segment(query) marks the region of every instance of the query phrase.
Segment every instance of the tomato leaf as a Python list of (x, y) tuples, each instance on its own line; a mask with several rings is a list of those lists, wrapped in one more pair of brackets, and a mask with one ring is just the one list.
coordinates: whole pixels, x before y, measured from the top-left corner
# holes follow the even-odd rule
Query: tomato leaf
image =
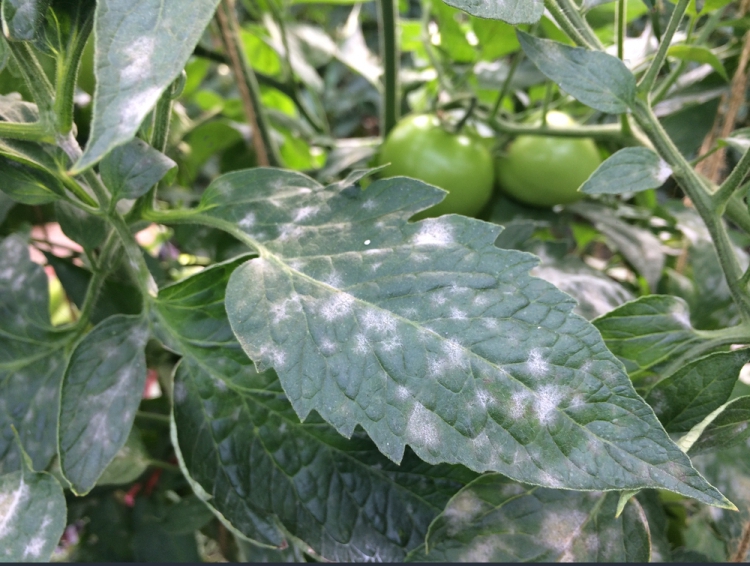
[(536, 38), (517, 29), (519, 41), (525, 53), (541, 72), (559, 85), (562, 89), (581, 102), (593, 108), (607, 113), (618, 114), (625, 112), (635, 100), (636, 86), (635, 78), (620, 59), (602, 52), (568, 46), (554, 41)]
[(98, 0), (95, 17), (95, 71), (97, 86), (94, 95), (94, 109), (91, 135), (83, 155), (73, 167), (74, 171), (79, 172), (91, 167), (117, 146), (123, 145), (134, 137), (141, 123), (166, 89), (180, 74), (214, 12), (219, 0)]
[(501, 20), (511, 24), (534, 23), (541, 19), (544, 9), (543, 0), (506, 0), (486, 2), (479, 2), (475, 0), (445, 0), (446, 4), (462, 10), (474, 16), (494, 20)]
[(1, 7), (3, 29), (5, 37), (12, 41), (31, 41), (35, 39), (44, 22), (46, 12), (51, 0), (4, 0)]
[(18, 431), (23, 447), (32, 460), (35, 469), (46, 469), (56, 452), (56, 417), (54, 409), (59, 401), (59, 390), (66, 359), (64, 348), (70, 338), (70, 333), (55, 331), (50, 325), (48, 280), (43, 268), (29, 260), (27, 243), (21, 236), (14, 235), (0, 242), (0, 343), (0, 437), (0, 474), (21, 469), (20, 456), (12, 430), (13, 425)]
[(704, 46), (694, 45), (682, 45), (669, 46), (668, 55), (681, 60), (698, 62), (698, 63), (710, 65), (724, 80), (729, 80), (725, 67), (719, 58), (708, 48)]
[(199, 209), (223, 222), (233, 222), (262, 256), (240, 266), (230, 277), (226, 302), (230, 323), (242, 346), (260, 369), (274, 367), (298, 415), (304, 420), (313, 409), (348, 438), (360, 424), (384, 454), (398, 463), (407, 444), (427, 463), (461, 463), (477, 471), (497, 471), (519, 480), (547, 486), (580, 489), (624, 489), (657, 485), (722, 505), (727, 504), (693, 472), (686, 457), (668, 438), (651, 411), (636, 394), (620, 363), (612, 356), (591, 324), (571, 312), (574, 302), (551, 285), (527, 274), (538, 262), (532, 255), (493, 246), (501, 228), (476, 220), (450, 215), (409, 224), (407, 218), (439, 201), (442, 191), (405, 177), (374, 182), (368, 189), (323, 187), (303, 175), (269, 169), (256, 169), (222, 176), (206, 190)]
[(66, 503), (64, 494), (60, 485), (52, 475), (45, 473), (36, 473), (25, 464), (20, 470), (0, 476), (0, 562), (48, 562), (62, 535), (66, 525)]
[(660, 187), (672, 174), (671, 168), (654, 152), (647, 148), (626, 148), (617, 152), (606, 160), (600, 166), (582, 186), (579, 190), (587, 194), (615, 194), (632, 193)]
[(100, 166), (100, 170), (104, 183), (111, 191), (113, 200), (128, 199), (134, 199), (144, 194), (164, 177), (168, 171), (178, 165), (171, 159), (139, 139), (133, 139), (124, 145), (116, 148), (103, 159)]
[[(207, 503), (244, 536), (266, 544), (280, 545), (283, 539), (276, 528), (277, 521), (290, 534), (308, 544), (318, 555), (330, 560), (355, 561), (379, 556), (382, 560), (402, 560), (407, 551), (421, 543), (428, 526), (453, 493), (476, 476), (464, 468), (432, 467), (411, 456), (400, 468), (382, 456), (362, 432), (353, 440), (344, 440), (328, 425), (313, 417), (302, 424), (287, 401), (272, 370), (259, 375), (234, 338), (224, 309), (223, 294), (230, 275), (246, 258), (220, 264), (162, 290), (156, 304), (160, 331), (168, 342), (184, 356), (175, 375), (174, 398), (174, 431), (183, 467)], [(346, 478), (358, 478), (353, 484)]]
[(100, 323), (78, 343), (72, 353), (62, 382), (59, 428), (60, 465), (64, 476), (70, 483), (74, 493), (84, 494), (92, 489), (101, 475), (126, 442), (141, 399), (146, 378), (146, 367), (144, 350), (148, 335), (148, 323), (140, 316), (114, 315)]
[(644, 399), (651, 405), (660, 421), (668, 432), (688, 432), (708, 415), (728, 400), (735, 386), (740, 369), (750, 360), (750, 349), (727, 352), (718, 352), (691, 362), (673, 374), (658, 382), (648, 393)]
[(98, 247), (104, 240), (107, 234), (108, 226), (105, 220), (100, 217), (92, 215), (78, 207), (62, 200), (55, 201), (55, 216), (62, 230), (67, 237), (80, 244), (85, 248), (90, 250)]
[(746, 443), (750, 435), (750, 396), (743, 396), (735, 399), (726, 404), (722, 412), (703, 430), (701, 435), (688, 451), (691, 455), (727, 448)]
[(488, 474), (477, 479), (452, 498), (441, 515), (430, 526), (424, 548), (408, 557), (413, 562), (607, 562), (648, 562), (650, 555), (650, 535), (645, 514), (637, 501), (633, 500), (620, 517), (615, 518), (618, 495), (574, 492), (548, 489), (512, 483), (499, 474)]

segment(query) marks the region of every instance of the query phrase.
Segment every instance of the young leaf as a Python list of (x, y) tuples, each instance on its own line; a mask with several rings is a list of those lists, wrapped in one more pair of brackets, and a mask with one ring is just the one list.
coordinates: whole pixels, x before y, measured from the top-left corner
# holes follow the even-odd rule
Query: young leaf
[(165, 155), (158, 151), (139, 139), (133, 139), (124, 145), (116, 148), (104, 158), (100, 165), (100, 170), (104, 183), (111, 191), (113, 200), (128, 199), (134, 199), (144, 194), (153, 186), (160, 181), (169, 170), (176, 167), (176, 163)]
[(600, 51), (593, 51), (576, 47), (572, 47), (553, 41), (534, 37), (517, 29), (519, 40), (525, 53), (541, 72), (559, 85), (562, 89), (581, 102), (593, 108), (607, 113), (618, 114), (625, 112), (635, 99), (636, 85), (635, 78), (620, 59)]
[(61, 181), (56, 177), (43, 169), (29, 166), (0, 155), (0, 189), (17, 202), (30, 205), (38, 205), (52, 202), (60, 198), (64, 191)]
[(66, 523), (66, 503), (62, 488), (52, 475), (45, 473), (36, 473), (23, 464), (21, 470), (0, 476), (0, 562), (48, 562), (64, 531)]
[(647, 148), (626, 148), (619, 151), (607, 159), (591, 176), (581, 187), (580, 191), (587, 194), (618, 194), (638, 192), (659, 187), (671, 176), (672, 170), (656, 153)]
[(115, 315), (101, 322), (75, 346), (65, 373), (62, 386), (59, 425), (59, 450), (61, 470), (76, 494), (85, 494), (90, 490), (127, 440), (145, 386), (146, 370), (144, 349), (148, 336), (148, 323), (140, 316)]
[(98, 0), (95, 18), (95, 71), (97, 82), (91, 135), (83, 155), (73, 167), (74, 171), (83, 171), (96, 163), (114, 148), (127, 142), (134, 137), (141, 123), (166, 89), (181, 72), (214, 12), (219, 0)]
[(27, 243), (21, 236), (15, 235), (0, 241), (0, 344), (0, 444), (0, 474), (18, 470), (22, 465), (11, 426), (18, 430), (22, 445), (32, 460), (35, 469), (46, 469), (56, 452), (56, 407), (59, 401), (59, 389), (67, 358), (64, 349), (70, 338), (70, 332), (55, 331), (50, 325), (48, 280), (43, 268), (29, 260)]
[(431, 524), (424, 549), (412, 554), (408, 561), (419, 562), (625, 562), (648, 562), (650, 557), (650, 540), (648, 524), (640, 504), (634, 499), (619, 518), (614, 518), (618, 495), (614, 493), (607, 494), (585, 493), (546, 489), (513, 483), (498, 474), (488, 474), (477, 479), (453, 497), (441, 515)]
[(601, 333), (608, 348), (624, 363), (630, 377), (636, 381), (670, 374), (684, 365), (681, 361), (687, 356), (694, 357), (714, 351), (732, 343), (731, 338), (727, 341), (715, 343), (703, 336), (693, 328), (690, 322), (690, 314), (686, 303), (678, 297), (662, 295), (649, 295), (627, 303), (592, 322)]
[(728, 400), (735, 386), (740, 369), (750, 360), (750, 350), (745, 349), (729, 352), (718, 352), (693, 361), (665, 379), (658, 382), (648, 393), (644, 399), (651, 405), (662, 424), (668, 432), (688, 432), (708, 415)]
[(692, 446), (689, 451), (690, 455), (698, 454), (714, 450), (730, 448), (736, 445), (746, 443), (750, 435), (750, 396), (744, 396), (735, 399), (728, 403), (723, 410), (703, 431), (700, 437)]
[(102, 244), (107, 234), (108, 228), (106, 221), (102, 218), (90, 214), (76, 206), (64, 201), (58, 200), (55, 204), (55, 216), (63, 232), (68, 238), (80, 244), (85, 248), (91, 250), (96, 248)]
[(258, 375), (233, 336), (223, 305), (224, 291), (231, 272), (247, 258), (220, 264), (162, 290), (156, 303), (160, 330), (172, 347), (185, 355), (175, 375), (174, 402), (175, 436), (184, 468), (208, 504), (244, 536), (265, 544), (280, 545), (283, 541), (275, 525), (279, 522), (287, 532), (309, 545), (318, 554), (330, 560), (357, 561), (367, 557), (398, 561), (422, 540), (429, 524), (453, 493), (476, 476), (464, 468), (430, 467), (411, 455), (400, 468), (382, 457), (363, 433), (348, 442), (317, 418), (302, 424), (285, 398), (273, 371)]
[(45, 15), (51, 0), (4, 0), (1, 7), (2, 11), (2, 26), (5, 37), (12, 41), (31, 41), (35, 39), (38, 31), (43, 26)]
[(694, 61), (703, 64), (708, 64), (725, 80), (729, 80), (726, 70), (720, 59), (708, 48), (704, 46), (694, 45), (688, 45), (683, 44), (670, 46), (668, 52), (668, 56), (674, 57), (681, 60)]
[(260, 254), (233, 272), (227, 289), (226, 308), (233, 329), (247, 355), (261, 368), (274, 367), (297, 414), (304, 420), (313, 409), (347, 438), (360, 424), (384, 454), (398, 463), (408, 443), (424, 461), (459, 463), (477, 471), (497, 471), (525, 483), (585, 490), (604, 490), (659, 486), (724, 506), (725, 501), (693, 471), (685, 455), (669, 440), (648, 406), (638, 397), (622, 367), (589, 323), (571, 312), (575, 302), (548, 283), (527, 275), (538, 261), (532, 255), (493, 246), (501, 227), (454, 215), (407, 224), (406, 219), (441, 200), (444, 192), (406, 177), (377, 181), (366, 189), (323, 187), (301, 174), (267, 169), (256, 169), (222, 176), (205, 191), (200, 208), (221, 223), (235, 223)]
[(479, 2), (475, 0), (445, 0), (445, 3), (454, 7), (462, 10), (472, 15), (487, 19), (504, 21), (510, 24), (535, 23), (541, 18), (544, 11), (544, 5), (543, 0), (504, 0), (497, 2)]

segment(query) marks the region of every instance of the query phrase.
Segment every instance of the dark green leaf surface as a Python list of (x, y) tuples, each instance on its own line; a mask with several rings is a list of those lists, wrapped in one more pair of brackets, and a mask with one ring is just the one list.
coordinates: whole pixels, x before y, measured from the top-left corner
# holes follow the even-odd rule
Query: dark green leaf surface
[(73, 352), (63, 379), (59, 426), (60, 461), (62, 472), (76, 493), (83, 494), (90, 490), (127, 440), (142, 395), (146, 377), (146, 368), (144, 350), (148, 335), (148, 323), (140, 316), (115, 315), (100, 323), (78, 343)]
[(527, 274), (538, 263), (534, 256), (493, 246), (501, 227), (454, 215), (408, 224), (405, 219), (440, 200), (444, 193), (417, 181), (401, 178), (378, 181), (366, 189), (323, 187), (303, 175), (269, 169), (257, 169), (221, 176), (205, 191), (200, 209), (223, 221), (235, 223), (262, 255), (234, 271), (227, 289), (227, 310), (232, 327), (247, 354), (261, 368), (274, 367), (298, 415), (304, 420), (314, 409), (346, 437), (360, 424), (384, 454), (398, 463), (408, 443), (425, 462), (461, 463), (477, 471), (497, 471), (524, 482), (553, 487), (600, 490), (658, 486), (712, 502), (723, 501), (692, 469), (686, 457), (668, 438), (649, 408), (636, 394), (620, 363), (606, 348), (595, 328), (571, 311), (575, 303), (551, 285)]
[(579, 191), (588, 194), (618, 194), (638, 192), (659, 187), (671, 176), (672, 170), (655, 152), (647, 148), (640, 147), (638, 148), (627, 148), (620, 150), (603, 162), (600, 166), (582, 186)]
[(13, 41), (30, 41), (35, 39), (37, 33), (43, 24), (46, 11), (50, 3), (50, 0), (4, 0), (2, 4), (2, 19), (4, 36)]
[(15, 204), (15, 202), (9, 197), (3, 193), (0, 193), (0, 225), (4, 222), (8, 214), (8, 213)]
[(94, 110), (91, 135), (83, 155), (73, 169), (81, 171), (95, 164), (114, 148), (133, 139), (141, 123), (166, 89), (181, 72), (214, 12), (219, 0), (98, 0), (95, 18), (95, 71), (97, 86), (94, 96)]
[(55, 204), (55, 216), (62, 230), (67, 237), (80, 244), (85, 248), (91, 250), (100, 246), (103, 242), (107, 234), (108, 227), (104, 219), (91, 215), (77, 206), (68, 203), (64, 201), (57, 201)]
[(385, 459), (361, 431), (351, 440), (344, 439), (328, 425), (312, 416), (302, 425), (285, 397), (273, 372), (257, 374), (234, 338), (223, 308), (223, 294), (226, 282), (241, 260), (221, 264), (161, 291), (157, 305), (162, 329), (185, 356), (175, 375), (174, 400), (175, 431), (184, 467), (210, 505), (245, 536), (262, 543), (280, 545), (284, 539), (275, 527), (277, 520), (288, 533), (310, 545), (315, 552), (330, 560), (357, 561), (365, 559), (402, 560), (408, 550), (420, 544), (428, 525), (455, 491), (476, 476), (464, 468), (429, 466), (410, 454), (400, 467)]
[[(29, 123), (38, 121), (39, 117), (38, 109), (36, 105), (22, 100), (17, 93), (6, 95), (0, 95), (0, 118), (4, 121), (20, 123)], [(9, 143), (9, 140), (0, 140), (0, 144), (4, 144)]]
[(648, 393), (644, 399), (651, 405), (660, 421), (668, 432), (687, 432), (728, 400), (736, 383), (740, 369), (750, 360), (750, 349), (727, 352), (718, 352), (691, 362), (673, 374), (657, 383)]
[(746, 444), (750, 436), (750, 396), (743, 396), (731, 401), (709, 426), (705, 429), (697, 441), (693, 445), (689, 451), (690, 455), (721, 449), (729, 448), (739, 444)]
[(0, 342), (0, 474), (21, 469), (20, 455), (10, 425), (16, 426), (24, 448), (31, 458), (35, 469), (46, 469), (56, 452), (56, 416), (54, 408), (59, 401), (59, 389), (66, 361), (64, 350), (70, 334), (55, 331), (50, 325), (48, 279), (42, 267), (30, 261), (26, 241), (16, 234), (0, 242)]
[(0, 562), (45, 562), (49, 560), (63, 533), (66, 523), (66, 503), (62, 488), (52, 475), (45, 473), (35, 473), (24, 466), (21, 470), (0, 476)]
[(460, 9), (472, 15), (488, 19), (501, 20), (511, 24), (534, 23), (540, 19), (544, 10), (543, 0), (446, 0), (447, 4)]
[(48, 203), (58, 199), (64, 191), (62, 183), (54, 176), (46, 171), (25, 165), (4, 156), (0, 154), (0, 189), (17, 202), (30, 205), (36, 205)]
[(603, 52), (568, 46), (554, 41), (537, 38), (518, 30), (519, 41), (525, 53), (546, 76), (558, 84), (561, 88), (581, 102), (603, 112), (618, 114), (625, 112), (635, 99), (636, 82), (634, 77), (621, 60)]
[(100, 173), (105, 184), (111, 191), (113, 200), (126, 199), (134, 199), (144, 194), (153, 186), (162, 179), (169, 170), (176, 167), (176, 163), (163, 154), (139, 139), (134, 139), (124, 145), (116, 148), (102, 160), (100, 167)]
[(112, 460), (97, 481), (97, 485), (117, 485), (129, 483), (135, 480), (145, 471), (149, 464), (150, 459), (148, 453), (137, 428), (133, 426), (125, 443)]
[(615, 518), (618, 494), (582, 493), (525, 486), (511, 482), (498, 474), (489, 474), (479, 478), (452, 498), (443, 513), (431, 524), (424, 548), (410, 556), (411, 561), (428, 562), (648, 562), (650, 555), (650, 538), (645, 514), (637, 501), (633, 499), (619, 518)]
[(720, 348), (721, 344), (716, 345), (702, 336), (691, 326), (689, 311), (686, 302), (677, 297), (662, 295), (649, 295), (626, 304), (592, 322), (600, 331), (608, 348), (624, 363), (630, 377), (634, 380), (641, 380), (668, 375), (684, 365), (678, 361), (687, 355), (694, 357)]

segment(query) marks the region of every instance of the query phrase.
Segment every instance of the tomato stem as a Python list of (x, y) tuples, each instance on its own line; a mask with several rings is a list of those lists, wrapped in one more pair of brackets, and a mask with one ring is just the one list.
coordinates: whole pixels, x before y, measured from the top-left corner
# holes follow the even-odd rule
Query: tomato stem
[(378, 8), (381, 54), (384, 68), (383, 81), (383, 90), (381, 120), (381, 135), (385, 138), (395, 126), (399, 119), (398, 68), (397, 21), (398, 14), (396, 7), (396, 0), (378, 0)]

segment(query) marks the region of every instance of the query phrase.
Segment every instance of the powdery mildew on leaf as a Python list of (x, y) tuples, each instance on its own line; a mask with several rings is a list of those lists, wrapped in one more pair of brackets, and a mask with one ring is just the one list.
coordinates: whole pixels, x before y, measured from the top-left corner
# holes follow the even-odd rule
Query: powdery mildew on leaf
[[(477, 471), (496, 471), (530, 484), (577, 489), (615, 490), (660, 486), (713, 504), (730, 505), (692, 469), (687, 457), (670, 441), (648, 406), (638, 397), (618, 360), (607, 350), (595, 328), (571, 311), (575, 302), (548, 283), (527, 275), (537, 261), (534, 256), (493, 246), (501, 227), (454, 215), (407, 224), (408, 217), (440, 200), (441, 191), (405, 177), (378, 182), (366, 189), (323, 187), (301, 175), (266, 168), (222, 176), (206, 191), (201, 207), (205, 213), (236, 223), (253, 211), (256, 223), (244, 232), (261, 253), (234, 271), (227, 289), (227, 310), (232, 327), (246, 353), (261, 368), (274, 367), (291, 402), (303, 420), (314, 409), (346, 437), (360, 424), (384, 454), (399, 462), (408, 443), (427, 462), (461, 463)], [(300, 237), (286, 240), (279, 237), (302, 206), (313, 210), (299, 225)], [(286, 318), (274, 324), (277, 306), (287, 301)]]
[(483, 18), (501, 20), (511, 24), (528, 23), (534, 23), (541, 18), (544, 9), (543, 0), (446, 0), (446, 4), (453, 6), (476, 16)]

